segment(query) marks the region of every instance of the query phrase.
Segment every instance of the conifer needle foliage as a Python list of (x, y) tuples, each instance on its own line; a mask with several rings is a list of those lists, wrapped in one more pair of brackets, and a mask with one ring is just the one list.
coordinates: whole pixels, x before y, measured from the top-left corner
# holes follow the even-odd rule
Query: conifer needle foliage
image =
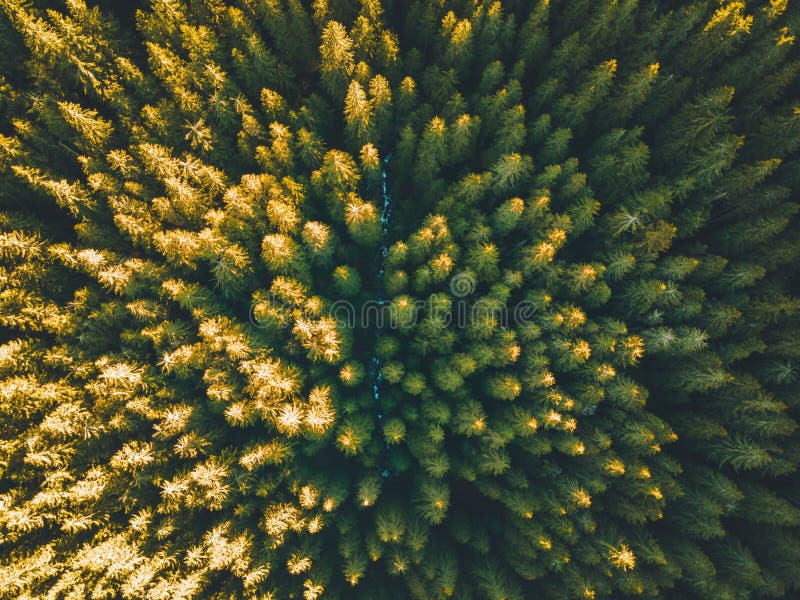
[[(0, 0), (0, 599), (274, 599), (697, 599), (794, 598), (800, 595), (799, 281), (800, 209), (800, 5), (794, 0), (412, 0), (141, 0)], [(342, 302), (389, 311), (397, 323), (342, 318)]]

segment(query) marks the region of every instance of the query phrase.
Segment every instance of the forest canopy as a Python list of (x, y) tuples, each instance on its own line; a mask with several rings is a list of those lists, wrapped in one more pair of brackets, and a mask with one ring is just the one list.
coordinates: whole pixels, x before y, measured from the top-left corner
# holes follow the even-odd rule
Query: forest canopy
[(484, 600), (639, 598), (722, 600), (800, 597), (800, 219), (800, 7), (796, 0), (230, 0), (0, 0), (0, 599), (103, 600), (255, 599)]

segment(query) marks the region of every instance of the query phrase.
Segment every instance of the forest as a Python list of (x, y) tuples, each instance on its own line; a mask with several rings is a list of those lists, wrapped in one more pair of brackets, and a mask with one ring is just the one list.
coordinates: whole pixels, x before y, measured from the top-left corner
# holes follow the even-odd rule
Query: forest
[(777, 0), (0, 0), (0, 600), (626, 600), (731, 600), (800, 597), (800, 39), (800, 1)]

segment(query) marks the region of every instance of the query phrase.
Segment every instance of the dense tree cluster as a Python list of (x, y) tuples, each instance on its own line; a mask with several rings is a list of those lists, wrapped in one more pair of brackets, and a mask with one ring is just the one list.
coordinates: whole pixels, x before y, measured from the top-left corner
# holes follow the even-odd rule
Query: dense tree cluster
[[(799, 7), (795, 1), (656, 0), (151, 0), (139, 3), (0, 0), (0, 599), (412, 599), (786, 598), (800, 594), (800, 436), (796, 427), (800, 397), (800, 100)], [(400, 323), (348, 322), (334, 309), (339, 301), (388, 309)]]

